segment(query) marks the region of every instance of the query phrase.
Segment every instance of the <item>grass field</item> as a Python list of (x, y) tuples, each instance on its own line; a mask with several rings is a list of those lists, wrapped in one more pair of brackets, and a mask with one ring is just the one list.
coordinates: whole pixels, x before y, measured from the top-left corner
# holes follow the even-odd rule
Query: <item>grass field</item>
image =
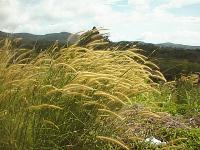
[[(15, 41), (5, 39), (0, 51), (0, 149), (16, 150), (29, 149), (43, 149), (56, 150), (73, 149), (90, 150), (133, 149), (198, 149), (200, 146), (200, 86), (192, 82), (192, 80), (180, 80), (167, 82), (157, 66), (151, 62), (144, 56), (138, 53), (136, 48), (121, 51), (117, 48), (111, 51), (106, 45), (107, 43), (99, 34), (98, 36), (96, 29), (83, 34), (77, 43), (68, 47), (58, 48), (56, 44), (38, 54), (32, 50), (26, 49), (18, 49), (13, 46)], [(167, 143), (162, 145), (157, 145), (145, 142), (145, 139), (152, 136)], [(102, 51), (97, 49), (101, 46), (106, 46)]]

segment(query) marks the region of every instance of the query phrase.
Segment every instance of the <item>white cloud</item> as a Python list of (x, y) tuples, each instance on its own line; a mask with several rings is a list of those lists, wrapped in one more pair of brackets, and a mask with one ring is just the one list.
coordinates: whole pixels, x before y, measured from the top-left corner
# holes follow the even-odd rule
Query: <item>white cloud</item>
[(19, 2), (16, 0), (0, 0), (0, 15), (1, 23), (0, 27), (4, 29), (11, 30), (11, 31), (15, 29), (17, 27), (22, 23), (22, 25), (25, 21), (26, 22), (28, 16), (24, 13), (21, 10), (21, 8)]
[(145, 12), (149, 10), (150, 8), (150, 0), (128, 0), (128, 4), (133, 5), (134, 8), (135, 6), (136, 11)]
[(179, 8), (190, 5), (196, 4), (200, 4), (200, 0), (170, 0), (169, 2), (162, 5), (157, 8), (158, 9), (165, 11), (167, 9), (175, 8)]
[(199, 35), (200, 27), (200, 15), (195, 17), (191, 16), (178, 16), (168, 11), (171, 8), (178, 8), (193, 4), (198, 4), (200, 0), (169, 0), (169, 2), (152, 7), (152, 0), (128, 0), (129, 11), (123, 11), (123, 12), (113, 9), (118, 2), (125, 0), (58, 0), (40, 0), (42, 1), (32, 0), (28, 1), (24, 0), (0, 0), (0, 20), (1, 18), (0, 30), (12, 32), (29, 32), (39, 34), (43, 34), (53, 32), (57, 32), (66, 31), (75, 33), (83, 30), (87, 30), (95, 26), (107, 28), (111, 34), (111, 39), (116, 40), (136, 40), (142, 38), (148, 42), (164, 42), (168, 41), (185, 44), (185, 43), (190, 44), (200, 45), (200, 39)]
[(199, 44), (199, 42), (193, 39), (200, 39), (200, 30), (199, 32), (187, 31), (178, 31), (170, 33), (168, 32), (162, 33), (158, 33), (148, 32), (142, 33), (142, 38), (144, 41), (153, 42), (155, 41), (152, 39), (157, 39), (157, 42), (156, 43), (170, 42), (179, 43), (182, 41), (181, 43), (183, 44), (190, 45), (194, 45), (198, 46)]

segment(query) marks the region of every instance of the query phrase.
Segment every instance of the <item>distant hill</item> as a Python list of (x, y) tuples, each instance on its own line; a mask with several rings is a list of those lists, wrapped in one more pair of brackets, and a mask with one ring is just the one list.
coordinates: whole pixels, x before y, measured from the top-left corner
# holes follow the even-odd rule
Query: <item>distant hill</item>
[(139, 41), (122, 41), (120, 42), (113, 42), (112, 45), (113, 47), (117, 46), (120, 47), (121, 50), (124, 50), (132, 47), (135, 46), (140, 49), (144, 50), (144, 54), (145, 54), (150, 57), (162, 58), (171, 59), (185, 59), (190, 61), (194, 61), (200, 63), (200, 46), (192, 46), (177, 44), (170, 43), (166, 44), (166, 43), (161, 44), (157, 44), (147, 43)]
[(56, 41), (57, 41), (62, 45), (67, 44), (67, 42), (72, 43), (73, 43), (78, 39), (78, 35), (77, 35), (70, 33), (66, 32), (54, 33), (42, 35), (38, 35), (27, 33), (8, 33), (0, 31), (0, 39), (3, 39), (7, 37), (14, 38), (19, 38), (23, 41), (20, 42), (22, 43), (21, 47), (26, 48), (34, 48), (32, 47), (37, 46), (37, 48), (45, 48), (49, 46), (55, 42)]
[[(27, 33), (8, 33), (0, 31), (0, 39), (7, 37), (20, 38), (22, 38), (22, 41), (24, 45), (33, 44), (37, 43), (38, 44), (47, 42), (48, 43), (53, 43), (56, 41), (57, 41), (62, 44), (65, 44), (69, 40), (70, 43), (74, 43), (78, 38), (78, 36), (68, 32), (53, 33), (42, 35), (38, 35)], [(156, 44), (141, 42), (143, 41), (121, 41), (119, 42), (113, 42), (113, 43), (125, 46), (126, 47), (130, 47), (131, 45), (148, 46), (153, 46), (161, 48), (172, 48), (193, 50), (196, 49), (200, 49), (200, 46), (192, 46), (179, 44), (169, 43), (170, 42), (164, 43)]]
[(192, 46), (180, 44), (176, 44), (168, 42), (167, 43), (155, 44), (158, 46), (162, 47), (175, 48), (188, 49), (200, 49), (200, 46)]

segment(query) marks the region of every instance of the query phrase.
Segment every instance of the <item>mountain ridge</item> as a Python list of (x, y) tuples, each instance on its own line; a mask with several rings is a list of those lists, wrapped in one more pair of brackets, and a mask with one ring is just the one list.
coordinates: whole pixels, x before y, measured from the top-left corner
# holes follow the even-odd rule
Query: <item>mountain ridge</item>
[[(21, 38), (22, 38), (22, 41), (26, 43), (27, 42), (32, 42), (41, 41), (45, 42), (45, 41), (54, 43), (52, 42), (58, 41), (63, 44), (67, 43), (65, 42), (69, 42), (73, 43), (78, 39), (78, 35), (67, 32), (52, 33), (44, 34), (33, 34), (24, 32), (20, 33), (11, 33), (0, 31), (0, 39), (8, 37)], [(113, 43), (123, 43), (121, 42), (130, 43), (128, 44), (136, 43), (140, 45), (146, 45), (151, 44), (157, 46), (161, 48), (170, 48), (187, 49), (192, 49), (190, 50), (196, 49), (200, 49), (200, 46), (194, 46), (182, 44), (178, 44), (169, 42), (159, 43), (160, 44), (151, 43), (140, 41), (119, 41)]]
[(45, 34), (38, 35), (40, 34), (34, 34), (23, 32), (25, 33), (9, 33), (1, 31), (0, 32), (0, 37), (8, 37), (19, 38), (23, 38), (23, 40), (30, 40), (34, 41), (36, 40), (40, 40), (53, 41), (51, 42), (59, 40), (62, 43), (66, 42), (68, 40), (66, 39), (73, 35), (75, 36), (76, 35), (68, 32), (53, 33)]
[(162, 43), (156, 44), (157, 46), (166, 47), (178, 48), (189, 49), (200, 49), (200, 46), (194, 46), (182, 44), (178, 44), (169, 42), (164, 42), (166, 43)]

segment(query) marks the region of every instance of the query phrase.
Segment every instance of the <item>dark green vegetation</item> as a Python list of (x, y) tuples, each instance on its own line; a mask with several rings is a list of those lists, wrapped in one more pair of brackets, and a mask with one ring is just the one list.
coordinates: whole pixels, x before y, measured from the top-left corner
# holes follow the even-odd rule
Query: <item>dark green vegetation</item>
[[(149, 61), (149, 58), (137, 53), (139, 49), (133, 48), (126, 50), (121, 47), (115, 47), (96, 30), (92, 30), (80, 36), (79, 40), (74, 45), (61, 47), (56, 43), (41, 52), (30, 49), (25, 49), (18, 47), (16, 40), (3, 40), (0, 50), (0, 149), (11, 150), (34, 149), (53, 149), (57, 150), (72, 149), (88, 150), (135, 149), (141, 150), (146, 149), (199, 149), (200, 145), (200, 87), (197, 75), (184, 76), (172, 82), (167, 82), (156, 65)], [(152, 136), (167, 143), (164, 145), (156, 145), (145, 142), (145, 139)]]

